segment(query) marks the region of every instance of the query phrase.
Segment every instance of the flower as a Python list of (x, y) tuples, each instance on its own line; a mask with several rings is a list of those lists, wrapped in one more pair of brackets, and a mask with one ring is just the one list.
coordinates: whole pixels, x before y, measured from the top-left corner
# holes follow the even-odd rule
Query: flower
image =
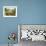
[(14, 33), (10, 33), (8, 37), (9, 40), (15, 40), (16, 36), (17, 35), (13, 32)]

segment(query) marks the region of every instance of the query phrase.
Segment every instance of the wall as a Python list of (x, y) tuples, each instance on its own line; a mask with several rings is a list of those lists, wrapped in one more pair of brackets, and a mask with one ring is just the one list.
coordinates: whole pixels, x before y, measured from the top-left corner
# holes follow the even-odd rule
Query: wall
[[(8, 37), (9, 32), (12, 32), (10, 31), (15, 32), (16, 32), (16, 35), (18, 31), (17, 28), (17, 24), (46, 24), (46, 0), (7, 0), (3, 1), (5, 0), (0, 0), (0, 44), (7, 44), (8, 42), (7, 35)], [(4, 18), (3, 15), (3, 6), (8, 6), (6, 5), (10, 6), (14, 5), (13, 6), (15, 5), (16, 6), (17, 4), (18, 8), (18, 15), (17, 13), (18, 17), (16, 18)], [(17, 44), (17, 39), (16, 42)]]

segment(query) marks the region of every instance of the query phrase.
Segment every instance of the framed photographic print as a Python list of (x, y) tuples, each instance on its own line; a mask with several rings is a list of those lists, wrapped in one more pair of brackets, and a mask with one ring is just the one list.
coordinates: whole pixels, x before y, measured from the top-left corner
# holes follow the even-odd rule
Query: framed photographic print
[(40, 24), (42, 25), (38, 24), (19, 24), (18, 27), (18, 39), (19, 37), (18, 41), (21, 42), (22, 40), (26, 40), (37, 41), (46, 41), (46, 25), (42, 24), (44, 25)]
[(17, 17), (17, 6), (3, 6), (3, 17)]

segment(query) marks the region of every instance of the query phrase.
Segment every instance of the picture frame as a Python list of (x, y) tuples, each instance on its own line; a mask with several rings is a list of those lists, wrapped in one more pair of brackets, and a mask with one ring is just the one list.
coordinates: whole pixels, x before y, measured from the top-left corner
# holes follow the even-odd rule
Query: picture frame
[[(31, 40), (31, 41), (46, 41), (46, 24), (18, 24), (18, 42), (21, 42), (21, 40), (26, 40), (27, 41), (27, 40)], [(23, 35), (25, 33), (23, 32), (23, 34), (22, 34), (22, 31), (27, 31), (28, 30), (27, 34)], [(27, 38), (24, 37), (25, 35), (28, 36)], [(27, 34), (28, 34), (28, 35)]]
[(3, 17), (17, 17), (17, 6), (3, 6)]

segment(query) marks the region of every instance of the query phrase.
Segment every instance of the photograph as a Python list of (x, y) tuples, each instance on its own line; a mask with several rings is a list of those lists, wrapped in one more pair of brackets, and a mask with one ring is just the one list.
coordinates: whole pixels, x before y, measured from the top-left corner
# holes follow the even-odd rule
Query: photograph
[(39, 43), (44, 42), (46, 41), (46, 25), (33, 24), (18, 24), (18, 41), (20, 46), (28, 46), (26, 45), (31, 46), (33, 42), (34, 45), (34, 42), (37, 43), (41, 42)]
[(17, 17), (17, 6), (3, 6), (3, 17)]

